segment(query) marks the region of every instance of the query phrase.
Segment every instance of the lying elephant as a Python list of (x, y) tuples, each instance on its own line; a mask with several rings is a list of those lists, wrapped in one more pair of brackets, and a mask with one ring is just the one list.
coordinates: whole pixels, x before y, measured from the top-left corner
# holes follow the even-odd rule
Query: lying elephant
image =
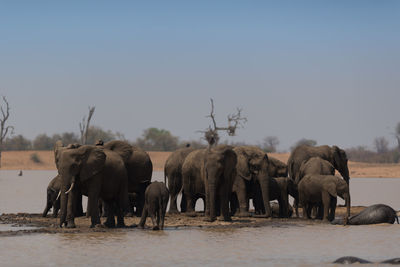
[[(393, 224), (397, 219), (397, 224), (399, 221), (395, 210), (389, 206), (382, 204), (376, 204), (371, 206), (370, 206), (365, 209), (359, 213), (350, 217), (347, 222), (347, 224), (352, 225), (364, 225), (371, 224), (388, 223)], [(332, 222), (332, 224), (346, 224), (342, 219), (337, 219)]]
[(153, 224), (153, 230), (159, 230), (159, 229), (163, 230), (164, 226), (164, 222), (167, 205), (169, 196), (169, 192), (167, 188), (164, 183), (155, 181), (150, 184), (145, 191), (145, 199), (144, 206), (141, 219), (138, 227), (144, 228), (145, 223), (148, 215), (150, 216)]
[[(346, 264), (350, 264), (357, 263), (364, 264), (373, 263), (373, 262), (356, 257), (352, 256), (346, 256), (344, 257), (338, 258), (338, 259), (333, 262), (333, 263)], [(379, 263), (388, 264), (400, 264), (400, 258), (394, 258), (392, 259), (386, 260)]]

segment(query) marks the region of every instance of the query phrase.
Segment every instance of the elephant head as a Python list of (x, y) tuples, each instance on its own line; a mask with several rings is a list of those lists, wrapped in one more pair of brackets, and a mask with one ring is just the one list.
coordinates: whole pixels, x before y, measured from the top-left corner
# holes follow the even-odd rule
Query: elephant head
[(214, 221), (217, 213), (216, 209), (220, 207), (217, 206), (217, 198), (220, 205), (222, 215), (226, 221), (230, 221), (229, 204), (229, 199), (232, 192), (233, 181), (236, 174), (236, 169), (237, 157), (231, 146), (222, 145), (208, 150), (205, 156), (204, 167), (206, 198), (207, 206), (209, 207), (210, 215), (210, 221)]
[(57, 165), (58, 172), (61, 177), (61, 206), (60, 225), (67, 222), (67, 227), (74, 227), (73, 222), (74, 215), (73, 208), (73, 193), (73, 189), (76, 184), (83, 183), (102, 171), (104, 167), (106, 158), (103, 148), (89, 145), (85, 145), (77, 147), (65, 148), (58, 143), (55, 149), (56, 167)]
[(331, 149), (331, 162), (335, 168), (336, 169), (337, 169), (342, 176), (346, 182), (348, 185), (349, 183), (349, 178), (350, 180), (348, 165), (348, 161), (347, 156), (345, 151), (334, 145)]
[(270, 177), (287, 177), (288, 173), (288, 169), (286, 164), (283, 162), (279, 160), (272, 157), (269, 157), (268, 173)]
[(333, 197), (335, 198), (338, 196), (345, 200), (346, 210), (345, 221), (346, 223), (350, 215), (350, 204), (351, 206), (350, 199), (349, 185), (342, 179), (338, 177), (334, 176), (331, 176), (337, 178), (323, 185), (325, 190)]
[(259, 184), (261, 191), (263, 202), (265, 209), (267, 217), (271, 216), (272, 213), (270, 205), (269, 189), (270, 177), (268, 173), (269, 161), (267, 154), (260, 149), (256, 147), (246, 146), (235, 148), (238, 158), (236, 169), (239, 176), (248, 181)]

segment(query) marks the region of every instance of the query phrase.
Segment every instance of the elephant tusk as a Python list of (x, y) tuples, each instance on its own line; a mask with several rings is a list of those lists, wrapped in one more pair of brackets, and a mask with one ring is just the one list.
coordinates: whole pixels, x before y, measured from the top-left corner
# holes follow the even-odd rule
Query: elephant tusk
[(73, 189), (74, 185), (74, 183), (72, 183), (68, 191), (65, 192), (65, 194), (67, 194)]
[(61, 192), (61, 190), (60, 190), (57, 196), (56, 201), (60, 198)]

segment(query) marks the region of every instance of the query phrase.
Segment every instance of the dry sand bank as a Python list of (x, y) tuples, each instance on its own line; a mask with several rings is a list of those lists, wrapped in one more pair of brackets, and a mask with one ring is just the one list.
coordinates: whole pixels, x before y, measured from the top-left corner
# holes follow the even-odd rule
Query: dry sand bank
[[(6, 151), (2, 153), (2, 164), (1, 169), (6, 170), (55, 170), (54, 155), (53, 151)], [(352, 178), (363, 177), (392, 178), (400, 178), (400, 164), (389, 164), (367, 163), (353, 162), (349, 162), (350, 175)], [(149, 154), (152, 160), (154, 169), (156, 171), (163, 171), (164, 164), (171, 152), (156, 152), (150, 151)], [(270, 153), (269, 155), (278, 159), (286, 163), (290, 154), (288, 153)], [(37, 155), (41, 162), (36, 164), (31, 158), (33, 154)]]

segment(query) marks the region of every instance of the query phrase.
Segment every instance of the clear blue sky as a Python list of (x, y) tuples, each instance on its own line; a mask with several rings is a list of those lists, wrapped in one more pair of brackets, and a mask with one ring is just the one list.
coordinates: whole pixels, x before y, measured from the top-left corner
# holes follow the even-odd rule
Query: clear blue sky
[(226, 116), (240, 106), (249, 122), (231, 140), (256, 144), (267, 136), (278, 136), (280, 140), (279, 150), (287, 149), (302, 137), (318, 140), (318, 144), (336, 144), (345, 148), (361, 145), (372, 146), (374, 137), (384, 136), (394, 145), (393, 133), (400, 116), (400, 1), (118, 1), (0, 1), (0, 94), (6, 96), (12, 108), (10, 122), (15, 128), (15, 133), (32, 139), (41, 133), (51, 134), (72, 131), (78, 133), (80, 120), (87, 114), (88, 106), (97, 106), (92, 123), (106, 130), (122, 132), (129, 140), (135, 140), (148, 127), (166, 128), (183, 140), (198, 139), (202, 136), (195, 131), (205, 129), (211, 122), (205, 117), (210, 111), (209, 97), (213, 98), (216, 106), (217, 124), (226, 125)]

